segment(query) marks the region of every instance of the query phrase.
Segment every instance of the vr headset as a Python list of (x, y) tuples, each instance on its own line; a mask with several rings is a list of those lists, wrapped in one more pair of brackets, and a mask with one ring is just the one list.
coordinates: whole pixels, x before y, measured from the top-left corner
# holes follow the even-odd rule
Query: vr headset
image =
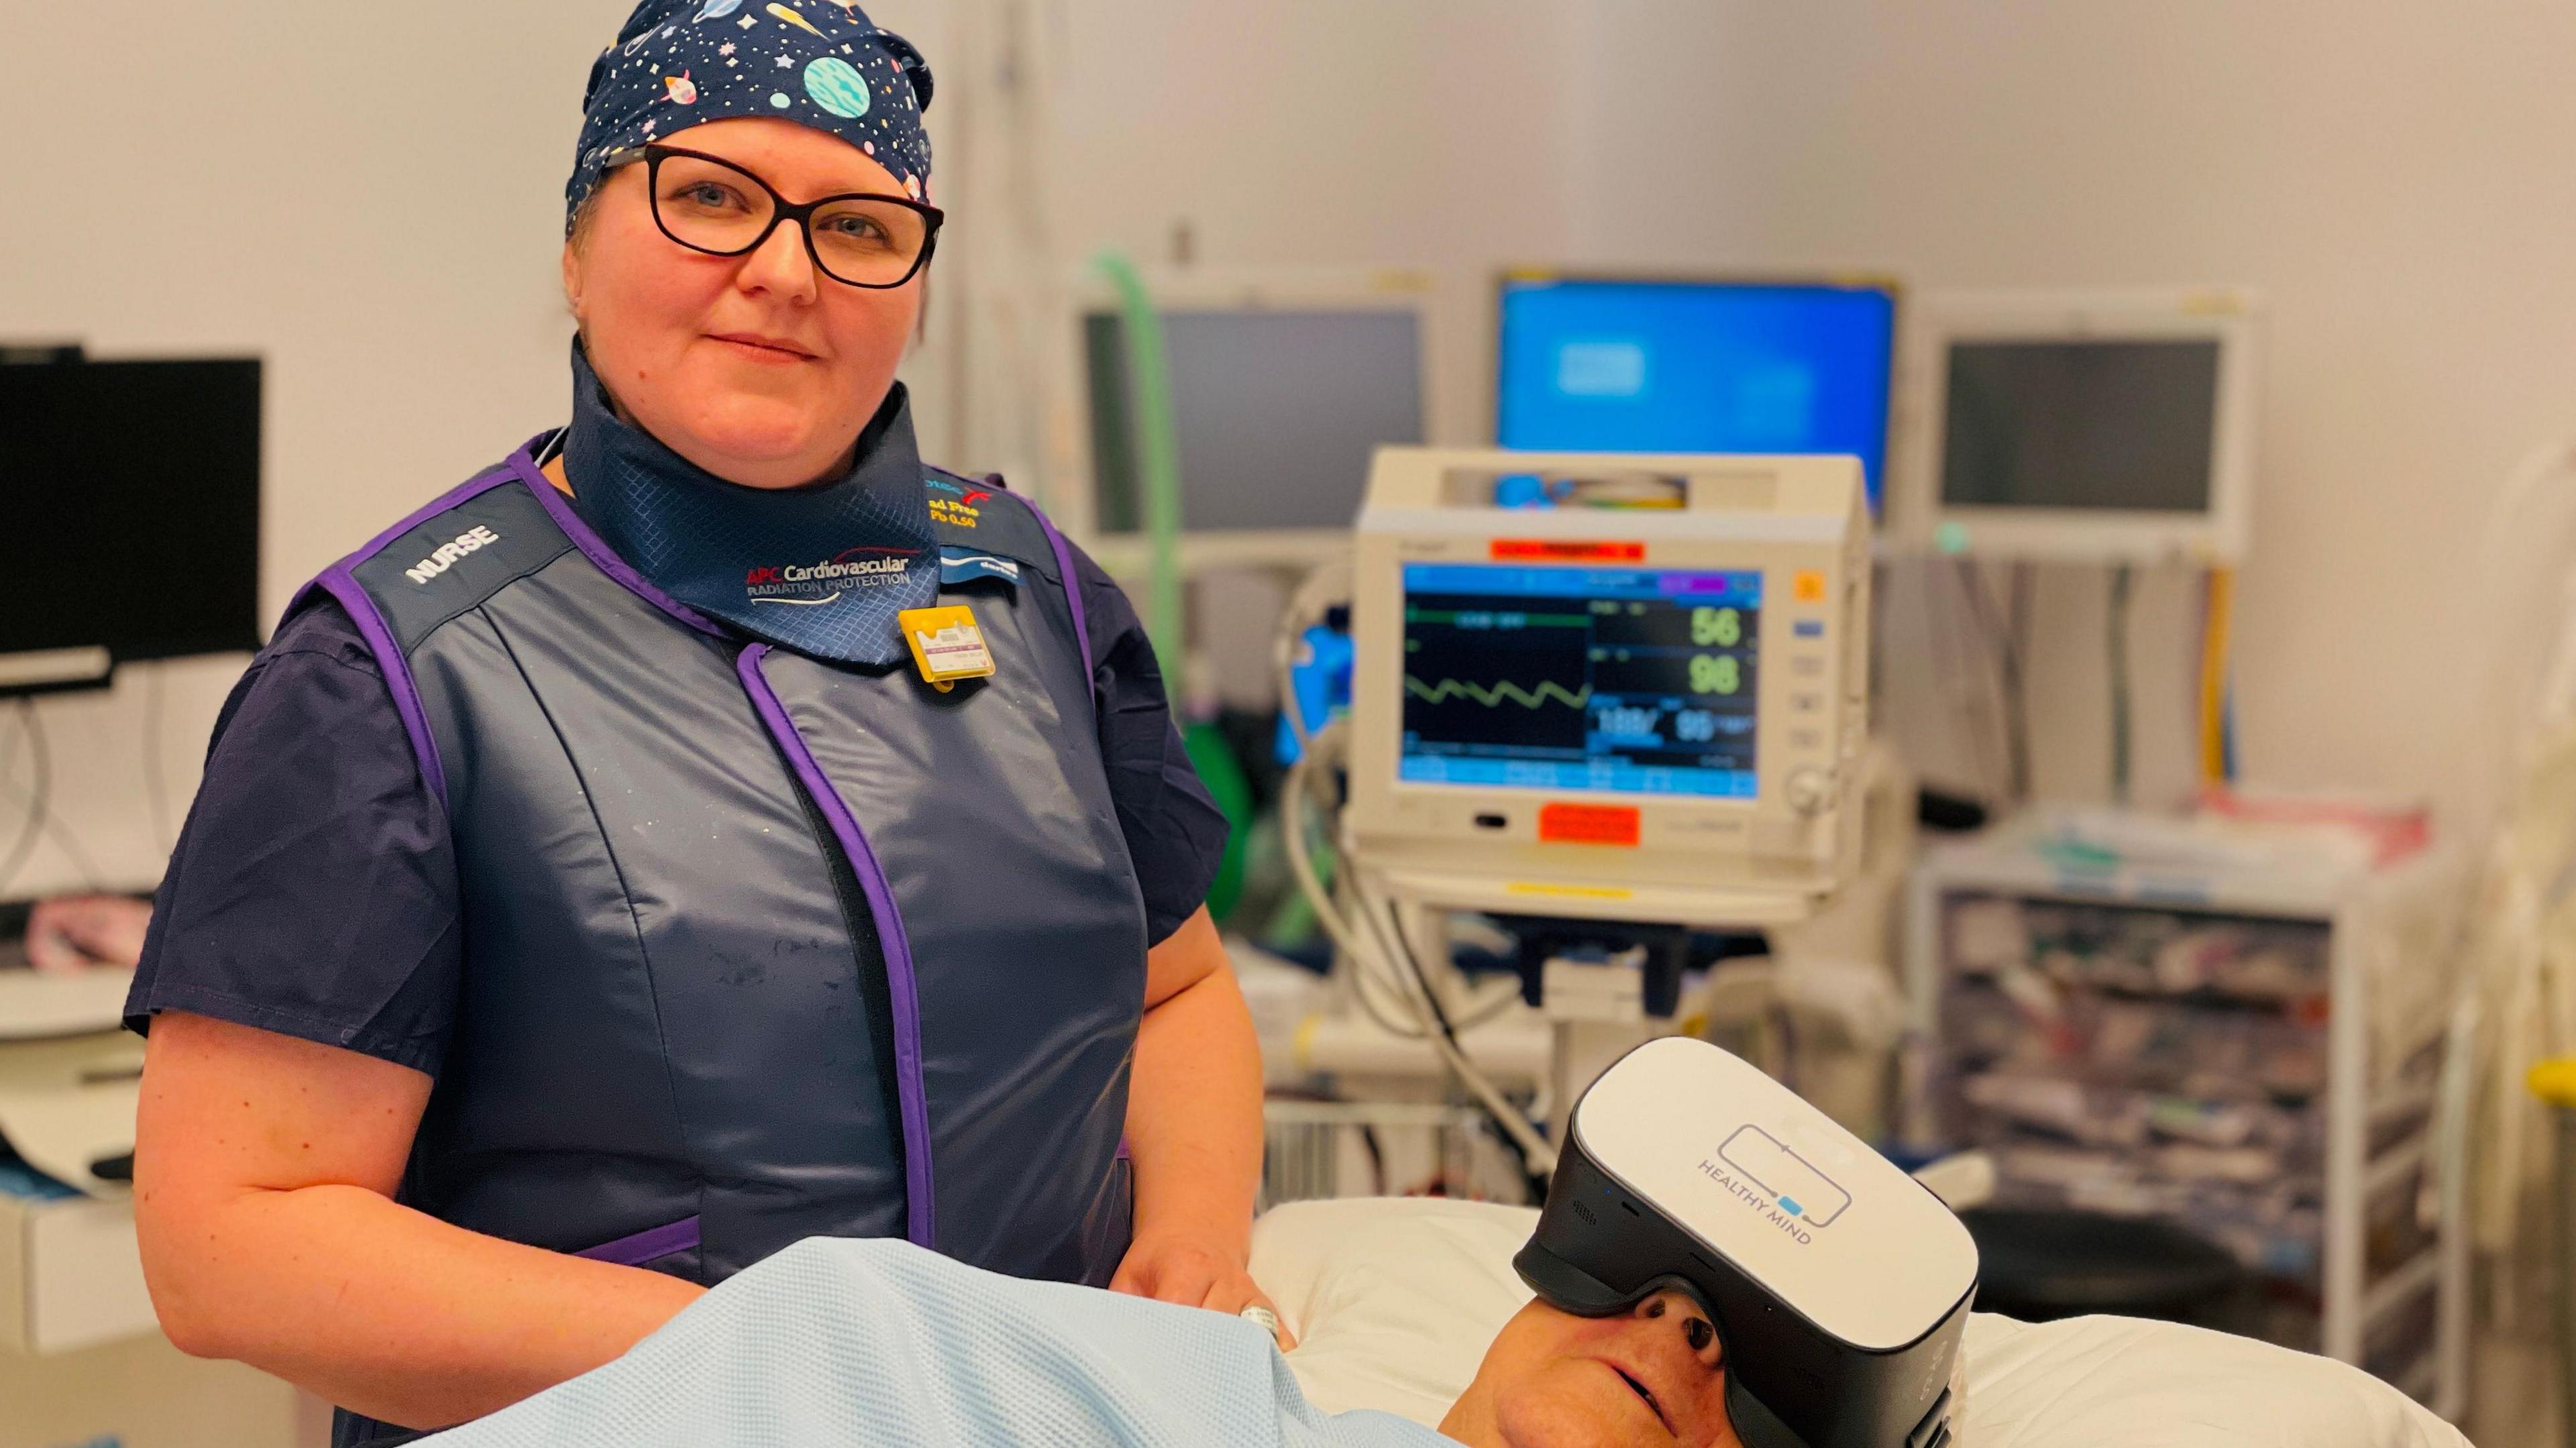
[(1536, 1233), (1514, 1260), (1521, 1278), (1545, 1301), (1577, 1316), (1613, 1316), (1670, 1287), (1690, 1291), (1708, 1312), (1722, 1345), (1728, 1417), (1746, 1448), (1948, 1448), (1954, 1364), (1977, 1284), (1978, 1252), (1962, 1222), (1926, 1188), (1786, 1088), (1727, 1051), (1692, 1038), (1662, 1038), (1635, 1049), (1594, 1082), (1575, 1107)]

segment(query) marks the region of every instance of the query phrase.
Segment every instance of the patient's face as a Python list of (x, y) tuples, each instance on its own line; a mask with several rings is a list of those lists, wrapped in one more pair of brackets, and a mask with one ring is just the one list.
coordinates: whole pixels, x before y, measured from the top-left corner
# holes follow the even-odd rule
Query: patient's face
[(1726, 1419), (1719, 1344), (1707, 1317), (1688, 1294), (1666, 1291), (1621, 1316), (1592, 1319), (1573, 1316), (1534, 1300), (1513, 1318), (1491, 1344), (1474, 1382), (1441, 1425), (1441, 1432), (1475, 1448), (1638, 1448), (1686, 1445), (1690, 1448), (1731, 1448), (1738, 1443)]

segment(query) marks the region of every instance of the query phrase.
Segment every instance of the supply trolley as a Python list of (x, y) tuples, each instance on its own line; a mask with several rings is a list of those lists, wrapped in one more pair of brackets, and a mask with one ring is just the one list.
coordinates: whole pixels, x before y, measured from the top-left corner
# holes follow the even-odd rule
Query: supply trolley
[(1474, 1109), (1429, 1102), (1307, 1100), (1274, 1097), (1265, 1103), (1265, 1152), (1259, 1209), (1296, 1201), (1363, 1196), (1438, 1196), (1517, 1202), (1521, 1196), (1500, 1148), (1486, 1131), (1483, 1115)]
[(2446, 1415), (2457, 1416), (2465, 1373), (2466, 1232), (2452, 1230), (2460, 1184), (2436, 1131), (2449, 969), (2464, 875), (2456, 856), (2435, 852), (2378, 871), (2308, 850), (2234, 842), (2160, 851), (2107, 848), (2060, 822), (2031, 818), (1926, 855), (1912, 886), (1907, 935), (1910, 1022), (1905, 1119), (1919, 1149), (1986, 1147), (1997, 1160), (1999, 1207), (2068, 1209), (2168, 1221), (2228, 1249), (2252, 1283), (2225, 1326), (2362, 1366)]

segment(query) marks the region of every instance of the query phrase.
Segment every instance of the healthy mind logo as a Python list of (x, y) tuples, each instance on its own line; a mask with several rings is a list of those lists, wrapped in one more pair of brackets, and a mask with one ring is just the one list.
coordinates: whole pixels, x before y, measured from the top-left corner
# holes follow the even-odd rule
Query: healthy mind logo
[(1813, 1243), (1813, 1231), (1829, 1227), (1851, 1204), (1851, 1195), (1805, 1158), (1759, 1127), (1747, 1124), (1731, 1135), (1712, 1159), (1702, 1159), (1697, 1170), (1764, 1217), (1767, 1222), (1803, 1246)]
[(745, 590), (750, 603), (807, 606), (833, 603), (849, 590), (879, 587), (901, 583), (921, 549), (870, 546), (847, 549), (827, 560), (809, 565), (792, 564), (752, 567), (746, 575)]

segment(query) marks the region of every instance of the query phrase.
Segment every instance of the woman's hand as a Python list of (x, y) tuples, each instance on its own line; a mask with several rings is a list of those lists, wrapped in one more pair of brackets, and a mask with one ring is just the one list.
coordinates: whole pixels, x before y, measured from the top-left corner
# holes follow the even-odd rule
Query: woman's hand
[(96, 965), (134, 967), (140, 958), (151, 913), (151, 905), (122, 895), (61, 896), (40, 901), (31, 910), (25, 937), (29, 963), (40, 971), (70, 972)]
[(1109, 1285), (1112, 1291), (1235, 1315), (1256, 1306), (1270, 1311), (1280, 1323), (1275, 1335), (1283, 1352), (1297, 1344), (1273, 1301), (1256, 1286), (1239, 1254), (1216, 1242), (1178, 1235), (1136, 1238)]
[[(1132, 1067), (1126, 1128), (1134, 1172), (1133, 1239), (1110, 1286), (1132, 1295), (1237, 1314), (1250, 1305), (1276, 1310), (1245, 1270), (1263, 1151), (1263, 1083), (1258, 1041), (1217, 930), (1204, 906), (1148, 953), (1146, 1000)], [(1294, 1343), (1283, 1322), (1277, 1336), (1283, 1349)]]

